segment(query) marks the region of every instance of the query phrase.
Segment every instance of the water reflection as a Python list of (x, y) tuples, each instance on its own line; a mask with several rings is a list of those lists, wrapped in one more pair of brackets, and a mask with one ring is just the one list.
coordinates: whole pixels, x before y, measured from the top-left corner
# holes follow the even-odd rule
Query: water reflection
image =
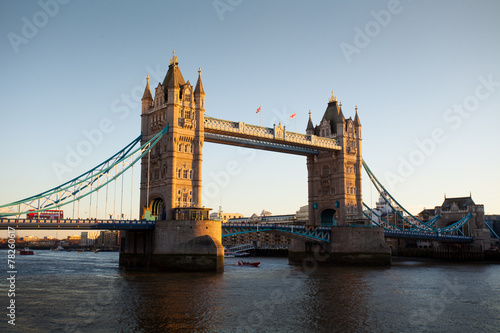
[(149, 274), (139, 275), (127, 274), (123, 276), (127, 286), (122, 295), (124, 308), (122, 317), (128, 319), (122, 323), (127, 326), (126, 330), (150, 332), (161, 331), (176, 332), (211, 331), (223, 326), (224, 314), (218, 295), (223, 288), (223, 279), (221, 274), (206, 274), (202, 273), (192, 274)]
[[(16, 284), (17, 323), (15, 330), (21, 332), (251, 332), (351, 332), (374, 331), (412, 332), (417, 331), (448, 332), (467, 332), (471, 330), (495, 333), (500, 325), (500, 265), (397, 262), (390, 268), (323, 267), (304, 271), (300, 267), (288, 265), (286, 258), (260, 258), (261, 268), (237, 267), (237, 260), (227, 259), (224, 274), (160, 274), (123, 272), (118, 266), (118, 255), (110, 253), (40, 253), (17, 260), (18, 277)], [(3, 320), (0, 324), (1, 333), (12, 329)], [(5, 290), (6, 282), (1, 280), (0, 287)], [(0, 299), (5, 304), (5, 294)], [(4, 262), (2, 269), (7, 272)]]
[(359, 331), (367, 327), (378, 328), (376, 320), (369, 315), (371, 311), (365, 297), (373, 287), (363, 277), (363, 271), (350, 268), (318, 268), (311, 272), (302, 270), (298, 267), (274, 263), (275, 267), (268, 267), (264, 264), (262, 269), (228, 267), (224, 274), (191, 274), (124, 276), (128, 284), (125, 294), (128, 304), (123, 317), (131, 319), (127, 324), (129, 329), (136, 331), (185, 331), (216, 332), (229, 331), (235, 332), (256, 331)]

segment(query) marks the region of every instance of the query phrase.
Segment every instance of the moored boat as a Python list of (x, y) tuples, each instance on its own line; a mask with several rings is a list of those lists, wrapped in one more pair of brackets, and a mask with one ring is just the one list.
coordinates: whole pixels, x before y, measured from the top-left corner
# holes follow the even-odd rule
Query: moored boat
[(224, 249), (224, 258), (231, 258), (235, 257), (234, 253), (230, 251), (225, 248)]
[(25, 249), (21, 249), (19, 253), (21, 255), (34, 255), (34, 251), (28, 248), (23, 248)]

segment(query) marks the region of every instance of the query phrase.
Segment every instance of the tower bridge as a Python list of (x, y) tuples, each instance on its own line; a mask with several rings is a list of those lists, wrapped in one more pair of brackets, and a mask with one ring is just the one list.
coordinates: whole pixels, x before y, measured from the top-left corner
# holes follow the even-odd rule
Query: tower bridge
[[(141, 118), (141, 135), (121, 151), (89, 172), (50, 190), (23, 200), (0, 206), (0, 227), (13, 222), (4, 219), (14, 215), (19, 220), (21, 214), (59, 208), (69, 203), (80, 205), (80, 199), (96, 193), (110, 182), (114, 181), (138, 161), (141, 160), (140, 185), (140, 221), (84, 221), (78, 219), (67, 222), (56, 221), (57, 227), (98, 228), (106, 227), (123, 230), (120, 263), (122, 267), (168, 270), (221, 271), (223, 267), (222, 227), (220, 221), (209, 220), (209, 210), (201, 203), (203, 146), (205, 142), (239, 146), (305, 156), (308, 175), (308, 203), (309, 219), (306, 226), (298, 227), (288, 226), (263, 228), (270, 232), (290, 232), (296, 234), (289, 249), (290, 262), (300, 262), (311, 254), (313, 242), (321, 242), (328, 262), (390, 265), (390, 250), (383, 236), (415, 237), (416, 233), (435, 233), (439, 240), (440, 230), (413, 217), (407, 220), (416, 230), (396, 230), (389, 222), (373, 221), (380, 227), (372, 227), (371, 216), (363, 211), (361, 176), (363, 166), (361, 125), (356, 106), (354, 119), (345, 117), (340, 103), (332, 93), (320, 123), (314, 126), (310, 114), (305, 134), (291, 132), (279, 124), (270, 128), (205, 116), (205, 94), (200, 71), (194, 87), (184, 80), (174, 53), (163, 82), (157, 84), (153, 98), (148, 78), (142, 99)], [(236, 226), (225, 225), (224, 234), (254, 231), (251, 226)], [(50, 228), (46, 221), (16, 221), (17, 225)], [(454, 232), (469, 220), (463, 219), (445, 228), (447, 232)], [(372, 182), (380, 187), (373, 175), (365, 165)], [(141, 145), (137, 150), (131, 149), (139, 140)]]
[[(306, 134), (290, 132), (279, 124), (270, 128), (209, 117), (205, 116), (205, 93), (200, 69), (195, 86), (184, 79), (174, 53), (163, 82), (157, 84), (153, 98), (148, 78), (142, 100), (142, 144), (146, 143), (168, 124), (169, 129), (147, 156), (142, 156), (141, 171), (141, 217), (157, 220), (154, 233), (124, 232), (124, 245), (119, 262), (124, 266), (147, 266), (152, 263), (157, 266), (174, 268), (186, 258), (179, 250), (196, 254), (191, 257), (190, 267), (203, 266), (209, 257), (210, 265), (220, 267), (223, 253), (220, 241), (220, 222), (191, 218), (188, 216), (209, 215), (201, 203), (203, 146), (204, 141), (301, 155), (305, 156), (308, 173), (309, 218), (308, 225), (312, 227), (329, 226), (345, 226), (352, 223), (367, 224), (363, 216), (361, 179), (362, 160), (361, 137), (361, 125), (356, 107), (354, 120), (344, 116), (341, 105), (333, 94), (329, 100), (322, 121), (314, 127), (310, 114)], [(364, 232), (361, 238), (351, 229), (337, 229), (332, 237), (344, 240), (339, 247), (331, 246), (328, 250), (342, 257), (345, 253), (351, 257), (360, 252), (378, 262), (390, 262), (389, 248), (384, 242), (382, 229), (375, 232)], [(299, 261), (308, 248), (306, 242), (295, 241), (291, 248), (292, 258), (296, 252)], [(353, 244), (363, 244), (359, 249)], [(179, 220), (179, 216), (189, 217)]]

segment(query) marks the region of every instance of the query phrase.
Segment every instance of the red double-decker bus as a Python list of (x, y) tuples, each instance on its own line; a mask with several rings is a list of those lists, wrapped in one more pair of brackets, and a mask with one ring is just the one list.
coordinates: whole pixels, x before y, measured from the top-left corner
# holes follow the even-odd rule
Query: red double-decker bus
[[(63, 210), (47, 210), (42, 212), (28, 213), (27, 216), (28, 219), (63, 219)], [(35, 210), (31, 210), (29, 211), (33, 211)]]

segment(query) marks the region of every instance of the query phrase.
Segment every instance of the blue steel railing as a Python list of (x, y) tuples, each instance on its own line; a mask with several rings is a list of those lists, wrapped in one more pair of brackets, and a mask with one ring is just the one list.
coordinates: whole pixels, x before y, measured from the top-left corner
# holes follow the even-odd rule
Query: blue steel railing
[[(139, 220), (110, 220), (76, 219), (16, 219), (0, 218), (0, 229), (6, 229), (9, 227), (13, 227), (17, 229), (92, 229), (115, 230), (128, 230), (132, 229), (147, 230), (151, 230), (155, 228), (155, 221)], [(301, 225), (281, 224), (258, 224), (236, 223), (222, 223), (222, 237), (226, 237), (255, 232), (281, 232), (289, 234), (290, 237), (326, 242), (330, 242), (332, 229), (338, 227), (317, 227)], [(384, 233), (385, 237), (400, 238), (406, 238), (460, 242), (473, 242), (473, 237), (446, 234), (431, 232), (421, 232), (389, 230), (385, 229)], [(349, 226), (352, 227), (374, 227), (372, 226)]]
[(330, 242), (331, 234), (331, 227), (317, 227), (301, 225), (279, 224), (256, 224), (224, 223), (222, 226), (222, 237), (227, 237), (242, 234), (256, 232), (280, 232), (289, 233), (291, 237), (295, 236), (295, 238), (303, 238), (326, 242)]
[(140, 229), (145, 230), (150, 229), (154, 229), (155, 225), (154, 221), (138, 220), (103, 220), (95, 219), (97, 220), (89, 219), (16, 219), (0, 218), (0, 229), (7, 229), (8, 227), (12, 227), (16, 229), (92, 229), (115, 230), (119, 230)]
[(473, 238), (466, 236), (453, 235), (430, 232), (425, 232), (403, 231), (390, 230), (384, 229), (384, 237), (395, 238), (409, 238), (427, 240), (451, 241), (456, 242), (464, 242), (466, 243), (473, 242)]

